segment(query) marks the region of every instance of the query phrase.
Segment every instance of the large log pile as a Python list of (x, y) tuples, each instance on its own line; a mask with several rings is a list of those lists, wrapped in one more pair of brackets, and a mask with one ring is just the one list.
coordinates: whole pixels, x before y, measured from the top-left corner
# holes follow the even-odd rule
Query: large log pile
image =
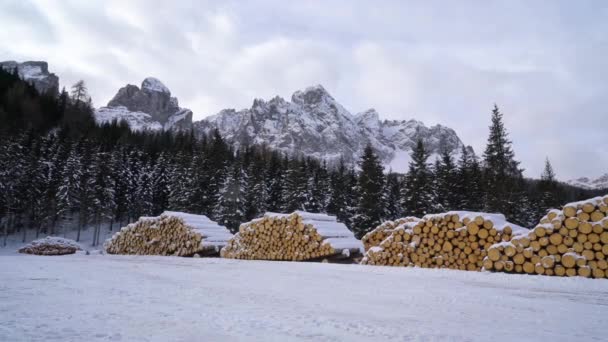
[(526, 234), (515, 236), (510, 242), (497, 244), (489, 249), (487, 257), (484, 261), (484, 268), (488, 270), (556, 276), (577, 276), (599, 278), (608, 278), (608, 195), (566, 205), (560, 210), (554, 209), (541, 219), (540, 224)]
[(32, 241), (18, 250), (19, 253), (39, 255), (62, 255), (73, 254), (77, 251), (82, 250), (82, 247), (75, 241), (65, 238), (49, 236), (45, 238)]
[(207, 256), (219, 254), (219, 250), (223, 247), (232, 236), (225, 227), (221, 226), (202, 215), (197, 215), (175, 212), (165, 212), (157, 217), (142, 217), (136, 222), (128, 225), (108, 239), (104, 245), (106, 252), (111, 254), (160, 255), (187, 256)]
[(378, 226), (373, 230), (364, 235), (361, 241), (363, 242), (364, 248), (366, 252), (371, 248), (377, 246), (389, 236), (390, 236), (393, 230), (405, 223), (410, 222), (418, 222), (420, 219), (416, 217), (405, 217), (392, 221), (388, 221), (384, 222)]
[(221, 256), (225, 258), (242, 259), (298, 261), (320, 259), (337, 256), (349, 258), (361, 253), (362, 247), (361, 242), (355, 238), (353, 234), (344, 224), (337, 222), (336, 217), (323, 214), (316, 214), (297, 211), (291, 214), (266, 213), (263, 217), (240, 225), (238, 232), (221, 251)]
[(426, 215), (421, 220), (403, 223), (392, 231), (378, 246), (369, 248), (361, 263), (371, 265), (404, 266), (415, 266), (427, 268), (445, 268), (476, 271), (480, 271), (488, 249), (498, 241), (509, 241), (514, 231), (520, 231), (525, 229), (509, 223), (505, 219), (504, 215), (467, 212), (449, 212), (440, 214)]

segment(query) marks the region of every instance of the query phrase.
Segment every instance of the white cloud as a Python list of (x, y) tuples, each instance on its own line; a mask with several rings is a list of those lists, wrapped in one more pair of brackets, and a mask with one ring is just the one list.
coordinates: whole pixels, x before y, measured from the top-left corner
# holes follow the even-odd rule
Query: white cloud
[(66, 87), (81, 78), (87, 81), (96, 105), (104, 105), (125, 83), (138, 84), (147, 76), (159, 77), (180, 100), (181, 105), (194, 110), (196, 119), (213, 114), (224, 108), (242, 108), (250, 106), (255, 97), (290, 96), (293, 91), (320, 82), (353, 114), (374, 106), (385, 119), (418, 119), (428, 124), (441, 124), (454, 128), (465, 142), (481, 153), (486, 141), (490, 110), (495, 102), (501, 107), (518, 157), (530, 176), (539, 176), (546, 155), (552, 160), (559, 175), (565, 179), (582, 175), (596, 175), (608, 171), (608, 152), (603, 125), (607, 116), (608, 69), (607, 50), (608, 11), (603, 2), (534, 1), (480, 2), (326, 1), (287, 2), (277, 0), (243, 1), (96, 1), (8, 0), (0, 3), (0, 46), (1, 59), (47, 60)]

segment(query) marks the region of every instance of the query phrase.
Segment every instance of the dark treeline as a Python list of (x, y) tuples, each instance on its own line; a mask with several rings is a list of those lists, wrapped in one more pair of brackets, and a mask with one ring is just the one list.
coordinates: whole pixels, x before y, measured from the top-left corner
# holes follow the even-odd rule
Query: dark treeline
[(481, 159), (463, 148), (454, 160), (454, 151), (444, 150), (433, 165), (421, 141), (414, 150), (409, 170), (386, 174), (371, 145), (367, 147), (356, 170), (342, 162), (330, 166), (311, 158), (284, 155), (261, 146), (247, 146), (236, 149), (216, 133), (199, 139), (191, 132), (131, 132), (125, 123), (95, 124), (92, 105), (83, 82), (75, 84), (69, 93), (63, 89), (59, 96), (38, 93), (14, 73), (0, 71), (0, 219), (5, 235), (22, 230), (25, 239), (26, 227), (36, 229), (36, 234), (56, 234), (65, 229), (81, 229), (87, 226), (95, 226), (94, 245), (98, 243), (102, 223), (109, 223), (112, 229), (143, 216), (157, 215), (166, 209), (206, 215), (236, 231), (240, 223), (258, 217), (267, 211), (286, 212), (301, 210), (333, 214), (348, 225), (359, 237), (384, 220), (450, 210), (465, 210), (502, 212), (513, 222), (526, 226), (534, 225), (548, 209), (569, 201), (589, 197), (593, 193), (557, 183), (549, 161), (540, 180), (525, 180), (511, 148), (498, 108), (494, 109), (487, 147)]

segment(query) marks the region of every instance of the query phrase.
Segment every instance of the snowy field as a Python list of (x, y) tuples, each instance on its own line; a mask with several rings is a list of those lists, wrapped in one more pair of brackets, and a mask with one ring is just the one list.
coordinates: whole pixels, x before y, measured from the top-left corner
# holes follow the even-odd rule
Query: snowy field
[(608, 281), (577, 278), (563, 278), (420, 269), (308, 263), (265, 262), (218, 259), (92, 255), (48, 257), (21, 255), (0, 255), (0, 341), (340, 341), (540, 341), (580, 341), (605, 340), (608, 323)]

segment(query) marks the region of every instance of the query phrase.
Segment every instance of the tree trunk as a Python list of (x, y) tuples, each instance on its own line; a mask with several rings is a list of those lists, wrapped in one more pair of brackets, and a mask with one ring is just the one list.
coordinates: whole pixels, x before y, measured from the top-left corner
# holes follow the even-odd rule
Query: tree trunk
[(79, 242), (80, 240), (81, 229), (83, 224), (82, 215), (83, 214), (79, 213), (78, 225), (77, 230), (77, 234), (76, 241)]

